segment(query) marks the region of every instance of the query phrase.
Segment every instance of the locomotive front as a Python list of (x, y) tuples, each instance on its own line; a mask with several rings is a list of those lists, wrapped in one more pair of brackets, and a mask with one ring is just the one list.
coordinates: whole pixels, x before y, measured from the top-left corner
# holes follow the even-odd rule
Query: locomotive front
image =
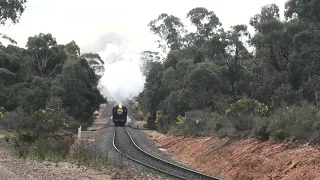
[(127, 120), (127, 108), (124, 106), (120, 104), (120, 105), (115, 106), (113, 109), (113, 113), (112, 113), (113, 115), (112, 120), (115, 126), (124, 126), (126, 124)]

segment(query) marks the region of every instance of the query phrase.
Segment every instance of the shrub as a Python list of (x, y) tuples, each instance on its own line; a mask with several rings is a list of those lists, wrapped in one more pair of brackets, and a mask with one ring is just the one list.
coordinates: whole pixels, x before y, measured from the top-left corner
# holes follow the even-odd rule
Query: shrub
[(254, 117), (252, 132), (253, 136), (258, 139), (264, 141), (269, 139), (270, 133), (268, 129), (269, 121), (269, 119), (265, 117)]
[(39, 138), (39, 135), (36, 133), (28, 131), (19, 131), (15, 134), (17, 135), (17, 140), (20, 142), (24, 142), (31, 143), (35, 141), (35, 140)]
[(66, 126), (66, 124), (64, 120), (59, 118), (59, 116), (58, 112), (53, 109), (47, 108), (45, 109), (41, 109), (33, 113), (26, 123), (24, 123), (22, 129), (26, 130), (27, 131), (34, 132), (39, 134), (52, 133), (57, 132), (61, 128)]
[(152, 117), (151, 113), (148, 113), (146, 117), (147, 125), (147, 127), (151, 129), (155, 129), (155, 120), (153, 116)]
[(167, 115), (164, 116), (161, 111), (162, 110), (158, 110), (156, 113), (155, 125), (157, 130), (161, 131), (159, 132), (167, 133), (169, 128), (172, 123), (170, 121), (171, 118)]
[[(14, 126), (18, 127), (13, 135), (13, 136), (8, 139), (13, 148), (17, 154), (19, 156), (24, 158), (29, 157), (35, 157), (41, 160), (50, 159), (66, 159), (68, 155), (70, 146), (74, 142), (74, 138), (70, 138), (63, 135), (56, 134), (56, 132), (66, 125), (63, 113), (49, 108), (44, 109), (40, 109), (34, 112), (31, 116), (15, 120), (19, 124)], [(24, 113), (19, 114), (16, 112), (10, 112), (6, 118), (20, 117)]]
[(71, 138), (64, 135), (56, 134), (52, 134), (44, 136), (40, 136), (32, 132), (22, 131), (24, 132), (18, 132), (15, 136), (11, 137), (10, 141), (11, 145), (15, 152), (19, 157), (27, 158), (27, 157), (31, 158), (35, 158), (41, 160), (49, 160), (54, 161), (58, 160), (67, 159), (69, 152), (70, 147), (75, 140), (72, 136)]
[(4, 107), (0, 107), (0, 121), (4, 116), (5, 108)]
[(266, 116), (268, 111), (268, 107), (264, 105), (264, 104), (252, 99), (242, 98), (236, 102), (231, 104), (230, 108), (226, 110), (225, 115), (228, 116), (234, 125), (235, 129), (239, 131), (251, 131), (252, 129), (253, 124), (253, 120), (255, 116)]
[(294, 137), (301, 139), (310, 139), (313, 137), (317, 137), (317, 134), (320, 130), (320, 118), (318, 114), (319, 108), (315, 107), (312, 103), (302, 102), (301, 106), (295, 106), (297, 105), (286, 107), (282, 107), (276, 110), (270, 117), (270, 123), (268, 129), (272, 138), (278, 140), (282, 140), (289, 136)]
[(177, 120), (176, 124), (180, 125), (184, 123), (183, 118), (181, 115), (178, 115), (177, 119), (175, 120)]
[(186, 113), (187, 115), (186, 117), (178, 116), (176, 119), (176, 124), (172, 125), (169, 130), (170, 133), (179, 134), (192, 134), (196, 135), (209, 134), (222, 135), (220, 136), (227, 135), (233, 135), (234, 133), (234, 129), (232, 125), (225, 116), (221, 116), (220, 114), (216, 112), (212, 112), (209, 110), (199, 111), (201, 110), (194, 110), (196, 111), (191, 111)]
[(109, 164), (108, 159), (108, 157), (104, 155), (106, 153), (101, 152), (101, 149), (97, 148), (97, 146), (93, 144), (89, 144), (85, 142), (84, 142), (80, 144), (70, 156), (71, 161), (76, 161), (78, 165), (79, 166), (83, 164), (90, 166), (98, 166), (107, 165)]
[(13, 131), (17, 129), (22, 126), (22, 125), (29, 117), (27, 113), (23, 112), (23, 109), (19, 108), (17, 108), (16, 111), (6, 112), (5, 111), (3, 119), (0, 122), (0, 127), (5, 130), (8, 131)]
[(231, 104), (231, 106), (228, 110), (227, 108), (225, 115), (230, 116), (237, 116), (235, 117), (252, 114), (261, 116), (265, 116), (266, 115), (268, 111), (268, 107), (263, 103), (261, 103), (256, 100), (244, 98), (242, 98), (236, 102)]

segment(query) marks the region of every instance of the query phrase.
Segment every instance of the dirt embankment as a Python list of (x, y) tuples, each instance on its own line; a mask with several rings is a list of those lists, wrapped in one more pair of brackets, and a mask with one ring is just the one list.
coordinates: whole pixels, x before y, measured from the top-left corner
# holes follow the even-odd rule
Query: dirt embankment
[(276, 180), (280, 179), (287, 180), (320, 180), (320, 147), (313, 147), (306, 144), (293, 148), (289, 148), (293, 143), (283, 143), (261, 142), (254, 139), (231, 140), (227, 138), (221, 139), (214, 137), (183, 137), (169, 136), (158, 133), (153, 134), (151, 131), (146, 131), (150, 138), (155, 140), (159, 147), (172, 156), (175, 160), (189, 165), (194, 168), (207, 173), (216, 174), (223, 178), (238, 180), (254, 180), (258, 179), (269, 180)]

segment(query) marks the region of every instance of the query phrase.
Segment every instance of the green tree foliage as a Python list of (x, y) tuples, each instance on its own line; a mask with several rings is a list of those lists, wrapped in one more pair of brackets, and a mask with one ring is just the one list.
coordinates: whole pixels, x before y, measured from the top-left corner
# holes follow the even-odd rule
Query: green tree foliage
[(154, 64), (154, 63), (161, 62), (161, 57), (160, 57), (158, 52), (146, 51), (144, 51), (139, 54), (141, 55), (140, 59), (142, 62), (142, 66), (141, 64), (140, 69), (143, 74), (143, 75), (147, 76), (150, 70)]
[(0, 107), (2, 106), (8, 111), (14, 111), (18, 108), (24, 109), (22, 110), (31, 116), (40, 109), (52, 108), (58, 113), (66, 112), (68, 116), (73, 118), (65, 118), (73, 121), (65, 123), (74, 124), (73, 120), (85, 126), (92, 122), (92, 115), (95, 110), (99, 108), (99, 104), (105, 101), (97, 88), (97, 85), (100, 78), (99, 72), (97, 66), (92, 65), (92, 61), (98, 60), (103, 65), (103, 61), (97, 54), (89, 53), (81, 55), (79, 46), (73, 41), (65, 45), (58, 44), (55, 38), (49, 33), (42, 33), (28, 38), (26, 49), (21, 48), (11, 45), (0, 47)]
[(5, 108), (1, 107), (0, 108), (0, 121), (4, 116)]
[(93, 53), (85, 53), (80, 56), (84, 58), (88, 61), (90, 67), (95, 71), (99, 78), (103, 75), (105, 70), (104, 67), (104, 62), (101, 58), (99, 54)]
[[(29, 37), (25, 48), (21, 48), (14, 45), (10, 45), (4, 46), (0, 41), (0, 130), (14, 131), (13, 135), (6, 139), (12, 146), (19, 157), (37, 157), (43, 160), (47, 160), (59, 158), (66, 159), (69, 153), (70, 147), (74, 141), (72, 137), (67, 137), (60, 133), (67, 130), (76, 131), (80, 124), (85, 128), (92, 123), (94, 111), (98, 109), (100, 104), (105, 102), (97, 87), (100, 78), (104, 71), (103, 66), (103, 61), (98, 54), (92, 53), (81, 54), (79, 47), (74, 40), (66, 44), (59, 44), (51, 33), (41, 33)], [(18, 23), (21, 16), (25, 9), (25, 4), (28, 0), (1, 0), (0, 5), (0, 21), (1, 25), (5, 25), (9, 20), (14, 24)], [(13, 44), (17, 44), (12, 38), (0, 33), (0, 37), (9, 41)]]
[(152, 117), (151, 113), (149, 113), (146, 115), (146, 119), (147, 123), (146, 126), (151, 129), (154, 129), (155, 127), (155, 120), (153, 116)]
[[(142, 56), (143, 68), (146, 79), (144, 90), (139, 94), (139, 101), (145, 114), (149, 112), (155, 118), (157, 114), (157, 110), (161, 110), (161, 116), (167, 124), (172, 124), (173, 128), (183, 127), (186, 132), (195, 132), (186, 129), (188, 124), (195, 122), (196, 118), (190, 119), (187, 114), (191, 112), (208, 111), (220, 113), (224, 118), (215, 118), (231, 121), (235, 129), (248, 132), (250, 129), (254, 135), (262, 139), (266, 139), (270, 136), (280, 138), (295, 134), (287, 131), (290, 120), (285, 122), (270, 120), (270, 118), (279, 116), (279, 109), (292, 106), (296, 109), (302, 106), (302, 101), (306, 101), (318, 111), (320, 75), (319, 50), (320, 35), (319, 2), (315, 0), (288, 0), (285, 5), (285, 20), (281, 20), (279, 7), (275, 4), (270, 4), (263, 6), (258, 14), (252, 16), (248, 21), (250, 26), (254, 28), (254, 34), (249, 34), (247, 25), (241, 24), (231, 26), (229, 30), (222, 29), (222, 24), (214, 12), (202, 7), (195, 7), (186, 13), (186, 17), (194, 27), (195, 31), (187, 32), (185, 26), (178, 17), (163, 13), (156, 19), (150, 22), (149, 26), (152, 33), (159, 36), (159, 46), (167, 45), (168, 51), (165, 59), (159, 61), (158, 52), (143, 51)], [(230, 125), (226, 122), (206, 121), (199, 120), (199, 124), (213, 124), (213, 133)], [(310, 130), (309, 136), (316, 137), (315, 130)], [(310, 113), (311, 109), (305, 108), (306, 113)], [(225, 116), (225, 111), (232, 116)], [(300, 129), (301, 132), (306, 132), (306, 129)], [(195, 127), (202, 127), (193, 123)], [(280, 116), (289, 116), (289, 113)], [(158, 130), (162, 128), (157, 126)]]
[(244, 115), (253, 114), (261, 116), (265, 116), (267, 113), (268, 109), (269, 108), (262, 103), (259, 103), (258, 101), (250, 99), (243, 98), (234, 103), (232, 103), (230, 108), (226, 110), (226, 115), (229, 116), (239, 116)]
[(16, 77), (14, 73), (10, 72), (9, 70), (4, 68), (0, 68), (0, 83), (4, 85), (9, 85), (14, 83)]
[[(16, 24), (18, 23), (26, 7), (25, 6), (26, 2), (27, 4), (27, 0), (2, 0), (0, 3), (0, 24), (3, 25), (7, 24), (9, 22)], [(12, 43), (16, 44), (16, 41), (5, 34), (1, 33), (0, 32), (0, 37), (3, 39), (5, 39)], [(0, 41), (0, 45), (2, 44)]]
[(20, 18), (26, 7), (25, 6), (25, 2), (26, 4), (27, 0), (3, 0), (2, 2), (1, 0), (0, 17), (0, 21), (2, 25), (6, 23), (6, 21), (10, 21), (15, 24), (18, 23)]
[[(98, 108), (100, 103), (105, 101), (98, 90), (97, 85), (100, 78), (99, 71), (103, 65), (103, 61), (98, 54), (90, 53), (81, 55), (79, 47), (74, 40), (65, 45), (59, 44), (53, 36), (49, 33), (39, 33), (38, 35), (30, 36), (26, 45), (26, 49), (11, 45), (6, 46), (0, 45), (0, 107), (3, 107), (11, 113), (7, 118), (14, 117), (13, 113), (18, 109), (29, 115), (31, 119), (30, 123), (35, 127), (41, 127), (36, 124), (46, 120), (51, 121), (49, 117), (58, 119), (61, 118), (76, 121), (84, 125), (88, 125), (92, 120), (92, 114)], [(24, 11), (26, 0), (1, 0), (0, 19), (2, 26), (8, 21), (15, 23), (19, 22), (20, 17)], [(48, 108), (54, 108), (54, 115), (51, 109), (47, 109), (44, 114), (41, 114), (42, 110)], [(14, 43), (12, 39), (3, 35), (3, 37), (10, 40)], [(71, 124), (75, 122), (66, 122), (66, 124)], [(96, 65), (97, 60), (100, 64)], [(10, 119), (5, 120), (8, 123)]]
[(21, 128), (27, 131), (35, 133), (41, 135), (45, 134), (54, 133), (56, 132), (66, 124), (66, 123), (62, 121), (64, 120), (59, 118), (58, 113), (56, 110), (49, 108), (45, 108), (47, 109), (40, 109), (34, 112), (30, 118), (30, 120), (23, 124), (23, 126)]
[[(166, 52), (166, 44), (171, 50), (180, 49), (182, 45), (182, 33), (185, 32), (184, 25), (179, 18), (176, 17), (172, 15), (168, 15), (167, 13), (162, 13), (155, 19), (151, 21), (148, 25), (149, 26), (151, 31), (152, 31), (156, 34), (162, 39), (157, 42), (159, 42), (159, 47), (162, 47)], [(165, 42), (165, 44), (160, 44), (161, 40)], [(162, 24), (157, 24), (160, 22)]]
[(71, 54), (78, 56), (80, 56), (80, 49), (78, 45), (77, 45), (75, 41), (73, 41), (69, 42), (69, 43), (65, 45), (65, 51)]

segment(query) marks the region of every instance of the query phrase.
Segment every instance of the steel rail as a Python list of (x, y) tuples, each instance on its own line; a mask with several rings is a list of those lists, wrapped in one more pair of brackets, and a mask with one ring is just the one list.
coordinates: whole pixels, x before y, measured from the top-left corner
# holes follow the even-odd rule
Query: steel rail
[(113, 146), (116, 150), (117, 152), (130, 159), (136, 162), (137, 163), (150, 168), (163, 173), (171, 176), (177, 178), (185, 180), (189, 180), (185, 178), (171, 173), (167, 172), (157, 168), (144, 163), (124, 153), (117, 148), (115, 141), (116, 135), (116, 131), (118, 130), (115, 130), (113, 140)]
[(141, 148), (137, 145), (128, 131), (127, 128), (124, 127), (127, 133), (135, 147), (145, 154), (148, 155), (148, 156), (158, 160), (175, 167), (177, 168), (177, 167), (193, 173), (200, 175), (204, 177), (209, 178), (213, 180), (223, 180), (223, 179), (216, 177), (205, 174), (201, 172), (190, 169), (187, 168), (179, 165), (174, 164), (165, 160), (155, 156), (147, 152)]

